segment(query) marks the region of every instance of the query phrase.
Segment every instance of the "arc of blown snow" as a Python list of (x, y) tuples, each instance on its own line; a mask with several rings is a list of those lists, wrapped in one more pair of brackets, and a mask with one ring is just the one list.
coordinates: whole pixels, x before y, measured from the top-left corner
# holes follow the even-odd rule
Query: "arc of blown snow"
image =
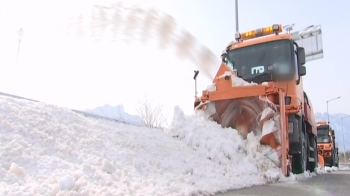
[(176, 53), (179, 58), (188, 60), (196, 65), (199, 69), (206, 77), (213, 78), (214, 72), (219, 65), (220, 61), (218, 57), (207, 47), (199, 43), (197, 39), (189, 32), (176, 23), (175, 19), (169, 15), (153, 8), (148, 8), (146, 9), (135, 6), (127, 7), (121, 3), (117, 3), (110, 6), (102, 6), (96, 5), (92, 7), (90, 15), (80, 15), (72, 20), (67, 26), (67, 35), (71, 36), (74, 35), (75, 39), (79, 39), (89, 37), (96, 40), (100, 40), (101, 38), (110, 35), (112, 41), (118, 41), (122, 40), (127, 42), (138, 41), (145, 44), (152, 39), (157, 39), (160, 48), (164, 49), (171, 47), (175, 49)]

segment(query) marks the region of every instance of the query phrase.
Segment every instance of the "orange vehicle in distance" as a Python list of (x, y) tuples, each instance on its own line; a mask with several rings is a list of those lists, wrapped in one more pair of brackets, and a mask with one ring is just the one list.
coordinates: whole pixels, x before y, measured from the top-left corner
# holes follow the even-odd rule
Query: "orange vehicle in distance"
[(339, 158), (338, 145), (335, 139), (335, 133), (332, 127), (325, 121), (322, 121), (317, 123), (317, 128), (318, 136), (317, 141), (318, 155), (322, 157), (323, 161), (319, 163), (323, 166), (333, 167), (334, 166), (338, 167), (339, 165)]
[[(194, 100), (195, 110), (203, 110), (223, 127), (233, 127), (245, 139), (250, 132), (261, 136), (260, 143), (264, 145), (268, 145), (277, 151), (280, 157), (279, 165), (284, 175), (288, 176), (290, 172), (297, 173), (302, 173), (307, 170), (312, 172), (317, 166), (318, 161), (317, 148), (317, 131), (313, 108), (311, 102), (303, 88), (303, 78), (306, 74), (306, 56), (304, 48), (299, 46), (290, 33), (282, 33), (282, 24), (274, 24), (274, 25), (242, 33), (235, 33), (236, 42), (229, 43), (222, 55), (222, 62), (212, 83), (207, 89), (202, 91), (202, 95)], [(195, 71), (195, 81), (199, 71)]]

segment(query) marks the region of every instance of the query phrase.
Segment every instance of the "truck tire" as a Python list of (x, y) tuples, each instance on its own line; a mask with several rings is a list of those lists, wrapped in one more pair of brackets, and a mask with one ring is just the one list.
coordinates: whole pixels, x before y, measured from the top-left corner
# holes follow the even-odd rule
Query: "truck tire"
[(318, 152), (317, 142), (317, 138), (315, 136), (314, 139), (314, 143), (315, 149), (314, 147), (315, 152), (314, 150), (315, 160), (315, 169), (319, 167)]
[(337, 167), (338, 167), (338, 160), (336, 156), (337, 156), (335, 151), (334, 155), (334, 159), (333, 157), (334, 161), (334, 166)]
[(313, 153), (311, 150), (310, 153), (311, 157), (314, 158), (315, 161), (313, 162), (308, 162), (308, 169), (310, 172), (314, 172), (316, 167), (318, 166), (318, 162), (317, 149), (317, 139), (313, 136), (309, 136), (312, 138), (309, 140), (311, 144), (309, 145), (314, 149)]
[(306, 171), (307, 165), (307, 150), (306, 146), (305, 135), (303, 131), (301, 131), (300, 138), (299, 147), (300, 145), (300, 150), (301, 150), (300, 154), (293, 155), (293, 164), (292, 172), (295, 174), (305, 173), (303, 172)]
[(333, 156), (329, 158), (328, 161), (328, 165), (329, 167), (333, 167), (334, 165), (334, 156)]

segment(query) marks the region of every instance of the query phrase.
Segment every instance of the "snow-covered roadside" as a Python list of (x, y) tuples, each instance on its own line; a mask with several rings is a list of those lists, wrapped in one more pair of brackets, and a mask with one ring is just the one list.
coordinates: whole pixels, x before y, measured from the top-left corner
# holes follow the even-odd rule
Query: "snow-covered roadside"
[(339, 170), (342, 171), (350, 171), (350, 164), (349, 163), (347, 164), (340, 164), (339, 166)]
[(283, 177), (279, 169), (272, 161), (270, 156), (273, 151), (268, 147), (259, 145), (259, 138), (249, 134), (248, 140), (243, 140), (236, 131), (229, 129), (223, 129), (214, 122), (209, 122), (201, 116), (185, 116), (180, 108), (176, 108), (173, 122), (169, 130), (149, 129), (115, 122), (84, 117), (68, 109), (40, 103), (0, 96), (0, 195), (89, 195), (93, 194), (102, 195), (184, 195), (199, 194), (208, 195), (216, 192), (279, 181), (295, 180), (292, 176), (288, 178)]

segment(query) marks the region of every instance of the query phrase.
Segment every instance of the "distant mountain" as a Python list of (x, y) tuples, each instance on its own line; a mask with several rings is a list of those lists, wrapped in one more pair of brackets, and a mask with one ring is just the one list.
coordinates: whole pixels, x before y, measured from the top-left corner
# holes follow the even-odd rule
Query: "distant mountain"
[(130, 124), (138, 126), (143, 126), (145, 125), (141, 117), (136, 115), (132, 115), (125, 112), (124, 107), (122, 104), (120, 104), (116, 106), (112, 106), (108, 104), (105, 104), (105, 105), (97, 107), (93, 109), (91, 109), (85, 110), (85, 112), (101, 116), (114, 119), (120, 122), (127, 123), (125, 124)]
[[(350, 149), (350, 115), (341, 113), (338, 113), (334, 114), (330, 114), (329, 118), (330, 124), (333, 128), (335, 132), (336, 140), (338, 143), (339, 147), (339, 151), (342, 152), (344, 151), (344, 146), (342, 128), (342, 124), (343, 126), (344, 135), (345, 141), (345, 147), (346, 151), (349, 151)], [(317, 112), (315, 115), (316, 121), (327, 121), (327, 113), (321, 113)], [(342, 123), (341, 121), (342, 117), (346, 117), (347, 118), (343, 118)]]

